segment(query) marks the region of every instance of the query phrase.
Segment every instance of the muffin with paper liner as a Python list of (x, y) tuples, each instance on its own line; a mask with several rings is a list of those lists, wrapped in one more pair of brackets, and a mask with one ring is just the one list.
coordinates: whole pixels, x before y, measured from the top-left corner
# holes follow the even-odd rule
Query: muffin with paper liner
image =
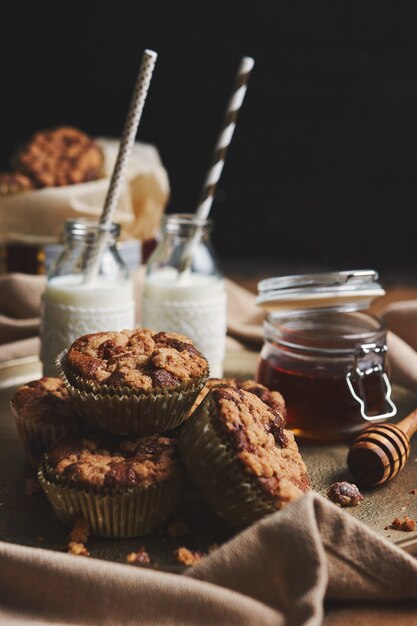
[(68, 350), (58, 355), (57, 364), (60, 375), (80, 413), (92, 426), (115, 434), (128, 435), (147, 435), (164, 432), (173, 429), (182, 423), (209, 375), (208, 362), (187, 337), (174, 333), (157, 332), (149, 329), (111, 331), (85, 335), (77, 339)]
[(81, 435), (86, 432), (86, 426), (78, 414), (72, 403), (69, 393), (64, 384), (59, 378), (51, 377), (43, 377), (43, 378), (29, 382), (19, 387), (12, 398), (10, 404), (20, 437), (23, 443), (27, 460), (32, 465), (37, 467), (44, 453), (58, 440), (69, 435)]
[(218, 514), (234, 526), (243, 527), (268, 514), (275, 512), (302, 495), (309, 487), (307, 472), (292, 433), (283, 429), (283, 416), (267, 405), (253, 393), (230, 386), (220, 386), (212, 389), (184, 425), (179, 436), (179, 451), (189, 474)]
[(111, 436), (103, 433), (94, 433), (81, 438), (67, 438), (56, 444), (45, 456), (38, 473), (39, 482), (60, 521), (70, 525), (79, 517), (86, 519), (91, 533), (98, 536), (119, 538), (145, 535), (154, 531), (177, 510), (186, 482), (186, 477), (177, 452), (176, 442), (169, 438), (160, 436), (132, 439)]
[(251, 379), (229, 378), (210, 378), (197, 397), (194, 404), (189, 413), (190, 417), (212, 388), (219, 387), (228, 386), (250, 392), (258, 397), (273, 410), (279, 414), (280, 418), (280, 424), (283, 428), (286, 423), (287, 412), (284, 398), (281, 393), (275, 390), (271, 390), (265, 386)]

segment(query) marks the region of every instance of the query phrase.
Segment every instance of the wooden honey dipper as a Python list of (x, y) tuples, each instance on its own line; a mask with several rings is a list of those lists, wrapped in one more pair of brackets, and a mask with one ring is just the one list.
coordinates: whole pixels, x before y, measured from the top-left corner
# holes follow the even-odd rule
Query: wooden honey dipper
[(417, 430), (417, 408), (412, 413), (396, 424), (387, 423), (371, 426), (364, 431), (355, 439), (348, 453), (347, 463), (350, 471), (359, 484), (370, 487), (383, 484), (396, 476), (403, 468), (410, 454), (410, 439)]

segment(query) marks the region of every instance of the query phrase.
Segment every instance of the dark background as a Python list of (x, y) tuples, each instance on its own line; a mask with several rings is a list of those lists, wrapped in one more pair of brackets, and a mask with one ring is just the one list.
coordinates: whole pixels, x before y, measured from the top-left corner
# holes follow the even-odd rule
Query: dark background
[(143, 48), (151, 47), (160, 53), (137, 139), (156, 144), (170, 176), (172, 195), (169, 211), (194, 210), (240, 57), (244, 54), (254, 55), (256, 64), (212, 212), (215, 223), (214, 243), (223, 260), (243, 258), (247, 265), (280, 264), (341, 268), (368, 266), (384, 271), (415, 274), (416, 263), (417, 205), (416, 169), (417, 161), (417, 5), (414, 1), (376, 2), (245, 0), (118, 1), (10, 3), (2, 8), (1, 49), (2, 66), (0, 166), (4, 168), (14, 147), (36, 130), (63, 123), (76, 125), (93, 135), (120, 135)]

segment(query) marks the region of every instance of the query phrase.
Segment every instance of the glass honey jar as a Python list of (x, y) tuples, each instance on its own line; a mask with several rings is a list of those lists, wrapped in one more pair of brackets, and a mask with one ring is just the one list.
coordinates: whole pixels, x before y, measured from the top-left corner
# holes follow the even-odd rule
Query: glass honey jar
[(376, 273), (370, 269), (283, 277), (264, 280), (259, 283), (258, 304), (268, 311), (264, 327), (265, 342), (261, 352), (257, 372), (257, 380), (268, 387), (280, 391), (284, 397), (287, 409), (287, 425), (295, 434), (304, 438), (324, 441), (350, 438), (374, 421), (381, 421), (396, 414), (396, 408), (391, 399), (391, 386), (389, 382), (385, 323), (366, 310), (373, 299), (384, 294)]

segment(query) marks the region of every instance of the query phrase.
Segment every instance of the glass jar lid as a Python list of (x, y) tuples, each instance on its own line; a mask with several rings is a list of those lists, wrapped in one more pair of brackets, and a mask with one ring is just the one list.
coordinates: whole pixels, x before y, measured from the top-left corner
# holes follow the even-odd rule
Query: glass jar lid
[(336, 272), (295, 275), (265, 279), (258, 283), (258, 291), (257, 304), (267, 311), (276, 314), (282, 311), (306, 309), (318, 309), (356, 311), (368, 308), (371, 302), (376, 298), (385, 294), (384, 290), (378, 282), (378, 273), (373, 270), (350, 270)]

